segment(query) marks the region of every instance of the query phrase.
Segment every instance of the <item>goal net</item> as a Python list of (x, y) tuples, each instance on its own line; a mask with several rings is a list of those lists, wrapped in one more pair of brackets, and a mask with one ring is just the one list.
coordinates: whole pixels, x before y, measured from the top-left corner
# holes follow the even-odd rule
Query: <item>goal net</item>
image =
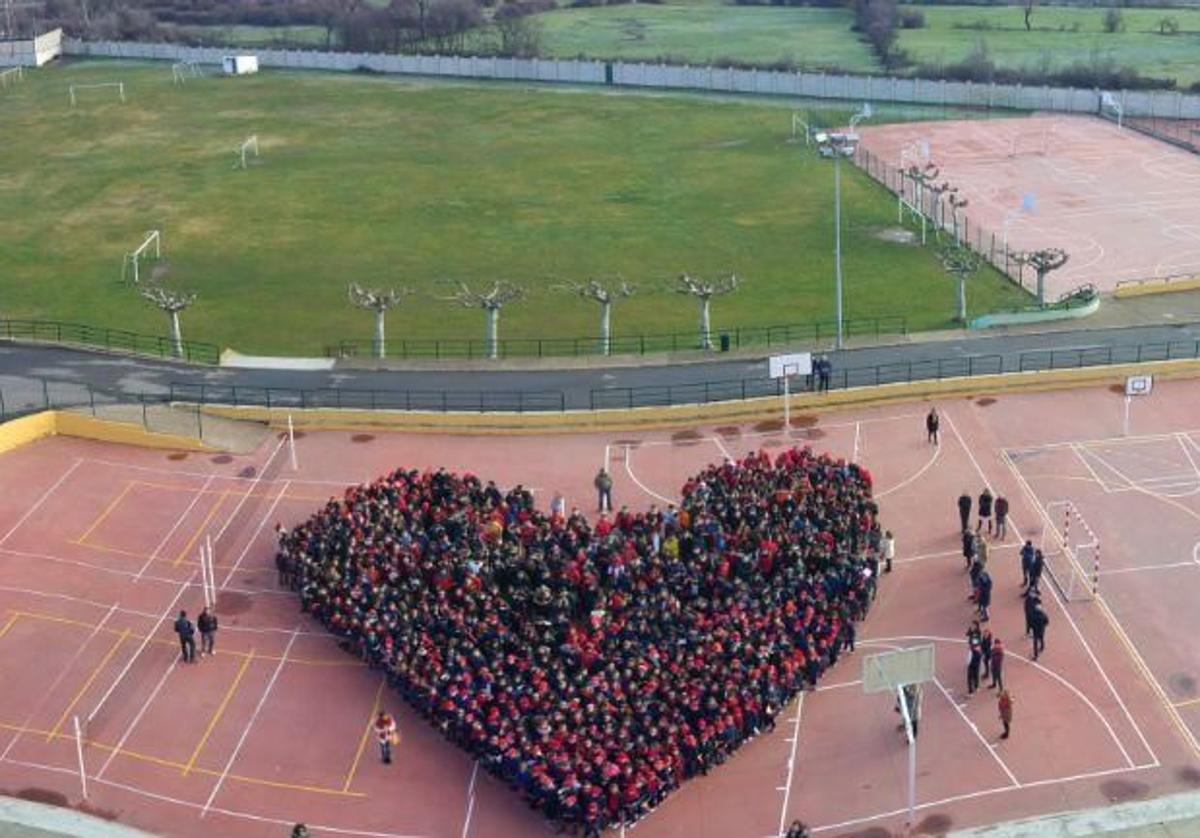
[(174, 84), (184, 84), (188, 79), (200, 77), (202, 74), (198, 63), (189, 61), (173, 63), (172, 68), (172, 79)]
[(237, 156), (234, 167), (238, 169), (246, 169), (248, 157), (258, 158), (259, 154), (259, 149), (257, 135), (252, 135), (243, 141), (236, 152)]
[(1118, 129), (1123, 126), (1123, 106), (1111, 92), (1105, 91), (1101, 93), (1099, 114), (1103, 118), (1117, 122)]
[(69, 85), (69, 97), (71, 106), (76, 107), (89, 91), (108, 90), (113, 90), (123, 104), (126, 100), (124, 82), (105, 82), (90, 84), (75, 84)]
[(1043, 531), (1041, 547), (1045, 562), (1044, 573), (1066, 601), (1071, 602), (1095, 600), (1098, 594), (1100, 547), (1098, 539), (1071, 501), (1050, 502), (1046, 507), (1046, 526)]

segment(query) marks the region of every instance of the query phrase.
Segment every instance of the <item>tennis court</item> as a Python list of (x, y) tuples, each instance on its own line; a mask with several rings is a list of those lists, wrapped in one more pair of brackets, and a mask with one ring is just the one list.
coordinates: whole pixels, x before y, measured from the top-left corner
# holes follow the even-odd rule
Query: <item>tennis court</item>
[[(1178, 456), (1137, 446), (1109, 472), (1054, 462), (1064, 444), (1121, 434), (1121, 397), (1098, 389), (942, 401), (943, 444), (924, 441), (924, 403), (828, 412), (797, 411), (787, 435), (779, 421), (636, 433), (497, 437), (311, 431), (296, 440), (297, 469), (278, 437), (253, 456), (166, 453), (66, 438), (46, 439), (0, 457), (0, 677), (17, 686), (0, 694), (0, 790), (83, 802), (73, 720), (80, 717), (88, 804), (135, 826), (176, 835), (272, 835), (301, 819), (321, 834), (456, 836), (550, 835), (553, 830), (512, 793), (408, 710), (382, 681), (299, 612), (294, 595), (275, 587), (273, 526), (298, 521), (345, 487), (397, 466), (467, 470), (506, 485), (523, 483), (542, 505), (556, 492), (591, 513), (595, 469), (608, 463), (617, 504), (637, 508), (674, 501), (684, 478), (723, 458), (804, 443), (863, 462), (871, 471), (885, 524), (898, 535), (898, 559), (859, 635), (860, 649), (840, 661), (820, 686), (783, 709), (774, 732), (761, 735), (718, 770), (690, 782), (632, 830), (640, 835), (769, 836), (801, 817), (821, 835), (903, 829), (906, 751), (888, 695), (864, 695), (859, 670), (863, 654), (932, 642), (937, 658), (918, 746), (917, 824), (931, 832), (1197, 787), (1194, 743), (1174, 719), (1195, 709), (1169, 706), (1156, 691), (1200, 672), (1193, 643), (1161, 659), (1150, 651), (1194, 614), (1164, 616), (1129, 598), (1157, 592), (1169, 604), (1200, 592), (1200, 567), (1118, 573), (1121, 568), (1164, 563), (1200, 539), (1200, 523), (1147, 494), (1136, 533), (1165, 532), (1153, 551), (1123, 547), (1091, 502), (1145, 495), (1128, 486), (1188, 488)], [(964, 631), (970, 616), (954, 499), (986, 483), (1012, 500), (1012, 536), (991, 546), (996, 599), (991, 626), (1009, 645), (1008, 685), (1017, 697), (1016, 734), (1000, 743), (993, 693), (966, 697)], [(1047, 601), (1052, 623), (1046, 656), (1031, 662), (1016, 593), (1018, 534), (1040, 539), (1044, 503), (1069, 498), (1103, 542), (1100, 601)], [(169, 622), (181, 606), (195, 613), (203, 601), (198, 554), (211, 536), (220, 631), (217, 656), (182, 666)], [(1166, 383), (1134, 408), (1133, 436), (1181, 433), (1199, 405), (1187, 384)], [(368, 722), (379, 706), (397, 714), (404, 735), (396, 765), (381, 766), (368, 736)], [(1168, 593), (1153, 585), (1158, 573), (1178, 573)], [(1151, 470), (1152, 457), (1176, 459), (1171, 469)], [(1044, 486), (1040, 458), (1056, 481)], [(1046, 454), (1011, 455), (1043, 446)]]
[[(1200, 274), (1200, 157), (1098, 118), (1060, 115), (1040, 115), (1031, 117), (980, 121), (923, 122), (859, 127), (863, 148), (893, 169), (932, 161), (940, 171), (937, 181), (950, 183), (969, 202), (962, 211), (967, 239), (982, 249), (1003, 254), (1006, 240), (1011, 252), (1060, 247), (1069, 253), (1069, 263), (1046, 278), (1048, 300), (1086, 283), (1111, 292), (1120, 281)], [(1027, 269), (1026, 286), (1032, 285), (1032, 272)]]

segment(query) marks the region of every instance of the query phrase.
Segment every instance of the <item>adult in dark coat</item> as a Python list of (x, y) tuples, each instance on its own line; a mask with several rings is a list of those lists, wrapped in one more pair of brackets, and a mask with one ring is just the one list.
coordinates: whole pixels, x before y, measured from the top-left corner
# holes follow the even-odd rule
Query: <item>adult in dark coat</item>
[(972, 505), (972, 498), (965, 490), (958, 499), (957, 503), (960, 522), (960, 531), (966, 533), (969, 529), (969, 523)]
[(192, 623), (187, 617), (186, 611), (180, 611), (179, 616), (174, 624), (174, 630), (180, 639), (183, 662), (195, 662), (195, 652), (194, 627)]

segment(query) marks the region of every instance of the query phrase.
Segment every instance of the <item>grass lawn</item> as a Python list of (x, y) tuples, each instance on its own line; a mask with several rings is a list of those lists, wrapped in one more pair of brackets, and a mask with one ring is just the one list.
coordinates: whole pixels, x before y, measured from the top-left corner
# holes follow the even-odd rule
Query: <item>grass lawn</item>
[[(346, 302), (346, 283), (409, 285), (420, 292), (389, 318), (389, 337), (482, 337), (484, 315), (434, 299), (446, 279), (482, 284), (498, 276), (526, 285), (530, 295), (503, 314), (501, 337), (570, 337), (595, 334), (597, 308), (551, 289), (558, 279), (620, 273), (642, 292), (613, 313), (616, 334), (694, 329), (696, 305), (663, 289), (682, 270), (708, 275), (733, 270), (745, 278), (744, 289), (713, 304), (716, 329), (832, 318), (832, 173), (828, 163), (786, 142), (791, 112), (780, 105), (686, 97), (609, 95), (495, 85), (437, 84), (341, 74), (267, 72), (238, 79), (208, 77), (173, 86), (168, 64), (81, 62), (27, 73), (25, 83), (0, 96), (0, 204), (7, 209), (0, 230), (0, 316), (50, 318), (163, 333), (166, 318), (120, 281), (122, 258), (151, 229), (161, 229), (173, 281), (199, 294), (198, 302), (183, 315), (184, 336), (253, 352), (313, 354), (342, 338), (371, 336), (372, 317)], [(955, 308), (954, 286), (928, 249), (882, 241), (875, 233), (895, 222), (893, 199), (852, 166), (842, 167), (847, 317), (906, 314), (912, 328), (945, 327)], [(1019, 304), (1025, 298), (1009, 283), (990, 271), (971, 284), (971, 313)], [(121, 106), (108, 91), (84, 91), (78, 109), (67, 105), (66, 84), (123, 80), (129, 101)], [(234, 171), (234, 149), (249, 134), (258, 134), (263, 157), (247, 171)]]
[[(1122, 9), (1126, 31), (1110, 34), (1103, 31), (1104, 8), (1038, 7), (1032, 17), (1033, 32), (1024, 30), (1022, 9), (1018, 6), (989, 7), (913, 6), (925, 15), (926, 28), (900, 31), (898, 43), (916, 63), (944, 64), (960, 61), (981, 41), (985, 42), (992, 58), (1000, 66), (1018, 68), (1060, 67), (1077, 62), (1090, 63), (1095, 57), (1113, 59), (1117, 65), (1127, 65), (1150, 77), (1176, 78), (1181, 87), (1200, 81), (1200, 9)], [(1158, 22), (1166, 16), (1177, 20), (1181, 30), (1170, 37), (1158, 33)], [(963, 29), (981, 24), (990, 29)]]
[(654, 59), (666, 57), (678, 62), (704, 63), (718, 58), (765, 64), (785, 59), (805, 68), (839, 67), (849, 71), (869, 72), (879, 69), (872, 51), (849, 30), (854, 18), (847, 9), (792, 7), (749, 7), (718, 5), (633, 5), (560, 9), (537, 16), (544, 28), (543, 53), (558, 57), (589, 56), (628, 59)]

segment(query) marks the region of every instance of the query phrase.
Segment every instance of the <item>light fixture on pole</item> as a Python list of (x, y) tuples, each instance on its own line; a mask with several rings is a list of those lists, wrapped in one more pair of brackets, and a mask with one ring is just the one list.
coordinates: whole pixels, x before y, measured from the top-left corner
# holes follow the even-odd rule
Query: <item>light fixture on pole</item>
[(844, 157), (852, 157), (856, 152), (859, 142), (859, 136), (854, 130), (860, 121), (873, 115), (870, 103), (865, 103), (850, 119), (850, 130), (846, 132), (818, 132), (814, 137), (820, 156), (834, 159), (835, 259), (836, 312), (836, 350), (842, 350), (844, 343), (843, 280), (841, 257), (840, 189), (840, 160)]

